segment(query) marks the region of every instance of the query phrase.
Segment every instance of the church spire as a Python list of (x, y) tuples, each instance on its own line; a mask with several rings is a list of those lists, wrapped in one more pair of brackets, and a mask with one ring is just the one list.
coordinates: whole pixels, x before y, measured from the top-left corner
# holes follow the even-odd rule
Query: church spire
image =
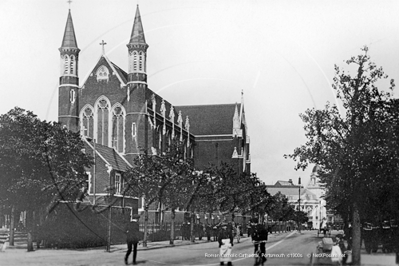
[(79, 88), (78, 65), (80, 48), (78, 48), (70, 9), (69, 9), (67, 21), (61, 46), (59, 49), (60, 53), (60, 68), (59, 91), (59, 103), (58, 112), (59, 118), (57, 119), (69, 129), (77, 133), (79, 129), (79, 110), (78, 112), (79, 104)]
[[(61, 47), (59, 48), (61, 59), (61, 77), (66, 76), (71, 76), (78, 77), (78, 57), (80, 50), (77, 45), (77, 42), (73, 24), (71, 12), (69, 8), (67, 20)], [(59, 82), (62, 84), (62, 81)]]
[(146, 63), (147, 51), (148, 45), (145, 40), (143, 26), (139, 9), (138, 4), (137, 7), (133, 26), (129, 43), (127, 44), (128, 50), (129, 61), (128, 72), (128, 84), (146, 84), (147, 79), (146, 70)]
[(61, 48), (74, 48), (78, 49), (75, 33), (73, 23), (70, 9), (69, 9), (67, 21), (62, 42)]
[(145, 39), (143, 27), (141, 19), (140, 10), (139, 12), (139, 7), (137, 4), (137, 7), (134, 22), (132, 30), (129, 44), (138, 44), (138, 43), (142, 44), (146, 44)]

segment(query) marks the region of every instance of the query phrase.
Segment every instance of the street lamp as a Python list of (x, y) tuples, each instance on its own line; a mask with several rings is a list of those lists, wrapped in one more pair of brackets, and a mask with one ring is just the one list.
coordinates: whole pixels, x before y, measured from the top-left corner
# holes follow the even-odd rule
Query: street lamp
[(299, 197), (298, 202), (299, 200), (299, 210), (298, 214), (299, 228), (299, 233), (301, 233), (301, 225), (300, 218), (299, 216), (301, 211), (300, 204), (300, 198), (301, 192), (300, 194), (301, 186), (301, 179), (300, 176), (298, 180), (299, 190)]

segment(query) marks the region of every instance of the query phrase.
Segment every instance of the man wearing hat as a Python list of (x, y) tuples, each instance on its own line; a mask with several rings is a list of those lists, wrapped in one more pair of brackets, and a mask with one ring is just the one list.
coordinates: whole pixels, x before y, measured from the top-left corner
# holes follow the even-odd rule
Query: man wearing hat
[(232, 230), (228, 230), (228, 224), (224, 222), (223, 222), (219, 231), (218, 235), (218, 239), (220, 251), (220, 265), (224, 265), (225, 262), (227, 262), (227, 265), (232, 265), (231, 258), (231, 254), (233, 243), (233, 235)]
[(266, 228), (263, 224), (258, 223), (258, 218), (252, 218), (251, 221), (252, 229), (252, 233), (251, 237), (254, 244), (254, 253), (258, 255), (260, 257), (256, 257), (256, 264), (254, 265), (264, 265), (267, 259), (266, 256), (266, 242), (268, 239), (268, 232)]
[(127, 236), (127, 246), (128, 248), (125, 257), (125, 263), (127, 266), (128, 262), (128, 258), (130, 254), (132, 251), (132, 246), (133, 248), (133, 264), (137, 264), (136, 260), (137, 254), (137, 246), (140, 239), (140, 234), (138, 221), (141, 215), (135, 214), (133, 215), (132, 216), (132, 220), (127, 224), (125, 232), (126, 232)]

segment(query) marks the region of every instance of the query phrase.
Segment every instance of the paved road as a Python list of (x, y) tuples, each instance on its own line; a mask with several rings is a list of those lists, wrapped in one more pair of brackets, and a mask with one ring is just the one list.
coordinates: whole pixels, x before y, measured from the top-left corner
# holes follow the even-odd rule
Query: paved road
[[(83, 265), (87, 266), (94, 265), (124, 265), (124, 257), (126, 250), (126, 245), (114, 245), (111, 252), (105, 252), (103, 248), (84, 250), (61, 250), (43, 249), (32, 252), (27, 252), (26, 249), (7, 249), (6, 252), (0, 252), (0, 266), (29, 265)], [(158, 242), (151, 243), (153, 249), (139, 250), (138, 257), (138, 265), (147, 266), (177, 265), (204, 266), (215, 266), (219, 265), (218, 250), (218, 244), (215, 242), (207, 242), (199, 244), (183, 245), (178, 245), (174, 247), (168, 247), (158, 248), (166, 245), (167, 241), (163, 244)], [(267, 252), (268, 260), (265, 266), (272, 265), (309, 265), (310, 261), (309, 257), (315, 250), (316, 244), (322, 239), (313, 231), (302, 231), (301, 234), (295, 231), (290, 233), (274, 234), (269, 236), (269, 240), (267, 244)], [(243, 238), (240, 244), (235, 244), (233, 248), (233, 265), (240, 266), (253, 265), (255, 259), (251, 256), (253, 253), (253, 246), (249, 238)], [(366, 254), (362, 253), (362, 265), (395, 265), (395, 256), (392, 254)], [(329, 265), (329, 259), (323, 259), (323, 265)], [(180, 242), (176, 244), (188, 244), (189, 242), (184, 243)]]
[[(84, 250), (79, 251), (73, 250), (38, 250), (34, 252), (28, 252), (18, 249), (7, 249), (5, 253), (0, 253), (0, 265), (124, 265), (123, 259), (126, 249), (123, 244), (122, 246), (114, 247), (111, 253), (106, 252), (102, 249)], [(218, 250), (218, 245), (215, 241), (201, 244), (179, 246), (149, 250), (140, 250), (138, 256), (138, 265), (148, 266), (153, 265), (157, 266), (164, 265), (197, 265), (206, 266), (219, 265)], [(308, 265), (310, 260), (307, 256), (313, 251), (316, 244), (319, 239), (315, 238), (315, 232), (306, 231), (301, 234), (295, 231), (294, 232), (271, 236), (267, 245), (267, 252), (269, 256), (267, 265)], [(235, 243), (233, 250), (233, 265), (237, 266), (244, 265), (253, 265), (254, 259), (251, 255), (253, 254), (253, 246), (249, 238), (244, 238), (239, 244)]]

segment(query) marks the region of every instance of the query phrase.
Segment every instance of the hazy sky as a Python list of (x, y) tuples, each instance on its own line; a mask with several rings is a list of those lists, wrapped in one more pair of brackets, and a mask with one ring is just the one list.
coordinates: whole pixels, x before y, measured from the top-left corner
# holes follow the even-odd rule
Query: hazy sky
[[(335, 64), (345, 68), (344, 60), (360, 53), (361, 46), (367, 45), (373, 61), (380, 65), (391, 78), (399, 79), (399, 1), (292, 1), (177, 0), (73, 0), (71, 9), (78, 45), (81, 50), (79, 64), (80, 86), (102, 54), (100, 43), (102, 39), (107, 43), (105, 49), (108, 59), (127, 71), (127, 48), (137, 4), (139, 4), (146, 40), (149, 45), (147, 70), (149, 87), (174, 105), (229, 103), (240, 102), (242, 89), (251, 144), (252, 171), (268, 184), (273, 184), (278, 180), (293, 179), (297, 184), (298, 176), (302, 177), (303, 184), (307, 184), (311, 170), (294, 172), (295, 161), (282, 158), (284, 154), (292, 153), (293, 149), (306, 141), (299, 114), (312, 107), (322, 108), (327, 101), (336, 102), (331, 87)], [(59, 65), (59, 53), (68, 12), (68, 3), (64, 0), (0, 0), (0, 114), (5, 113), (16, 106), (32, 111), (42, 119), (57, 121)]]

